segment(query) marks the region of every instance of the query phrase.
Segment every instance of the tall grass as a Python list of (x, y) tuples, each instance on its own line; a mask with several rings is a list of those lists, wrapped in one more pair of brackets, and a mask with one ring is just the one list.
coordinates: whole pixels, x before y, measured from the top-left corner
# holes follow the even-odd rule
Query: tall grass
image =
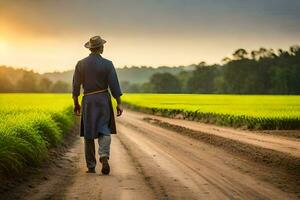
[(62, 140), (64, 134), (68, 132), (74, 121), (74, 118), (72, 114), (72, 103), (70, 95), (62, 94), (0, 94), (0, 175), (8, 175), (12, 173), (18, 173), (28, 166), (36, 166), (41, 163), (41, 161), (47, 157), (47, 152), (48, 148), (58, 145)]

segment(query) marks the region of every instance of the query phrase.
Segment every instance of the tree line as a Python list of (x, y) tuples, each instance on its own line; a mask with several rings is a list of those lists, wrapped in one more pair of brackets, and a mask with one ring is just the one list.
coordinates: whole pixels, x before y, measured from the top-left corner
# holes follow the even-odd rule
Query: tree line
[[(239, 49), (234, 52), (231, 57), (227, 57), (222, 60), (222, 64), (209, 65), (204, 62), (187, 66), (175, 67), (171, 68), (163, 67), (159, 68), (158, 72), (154, 72), (154, 68), (140, 67), (133, 67), (131, 71), (124, 73), (121, 69), (118, 74), (120, 78), (123, 92), (134, 93), (180, 93), (235, 94), (300, 94), (300, 47), (295, 45), (286, 50), (277, 50), (262, 48), (248, 52), (244, 49)], [(0, 92), (47, 92), (62, 93), (71, 91), (71, 81), (65, 78), (61, 80), (47, 78), (45, 75), (22, 69), (15, 69), (11, 67), (0, 66)], [(147, 75), (148, 82), (141, 82), (143, 77)], [(131, 81), (122, 81), (122, 77), (126, 79)], [(136, 82), (133, 79), (142, 79)], [(138, 73), (140, 77), (136, 77)]]
[(196, 65), (194, 70), (190, 71), (183, 71), (177, 74), (165, 73), (156, 73), (151, 76), (148, 82), (141, 84), (133, 84), (125, 81), (120, 84), (125, 92), (158, 93), (191, 93), (242, 94), (300, 94), (300, 47), (295, 45), (286, 50), (279, 49), (277, 50), (262, 48), (248, 52), (244, 49), (239, 49), (234, 52), (231, 57), (227, 57), (222, 60), (222, 64), (207, 65), (204, 61)]
[(32, 72), (34, 71), (29, 71), (22, 69), (16, 69), (9, 67), (4, 66), (0, 66), (0, 92), (25, 92), (23, 93), (29, 92), (52, 93), (50, 92), (57, 93), (61, 93), (70, 92), (71, 90), (70, 84), (62, 81), (58, 81), (54, 82), (47, 78), (42, 76), (42, 75)]

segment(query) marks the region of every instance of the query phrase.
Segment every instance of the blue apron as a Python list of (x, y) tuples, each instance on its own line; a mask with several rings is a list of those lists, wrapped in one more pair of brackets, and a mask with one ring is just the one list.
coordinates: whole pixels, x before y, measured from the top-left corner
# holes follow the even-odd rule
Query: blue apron
[(80, 132), (80, 136), (84, 137), (87, 139), (94, 139), (99, 137), (99, 135), (105, 135), (116, 134), (116, 127), (114, 114), (111, 99), (110, 92), (105, 92), (103, 93), (99, 93), (83, 96), (82, 100), (81, 127)]

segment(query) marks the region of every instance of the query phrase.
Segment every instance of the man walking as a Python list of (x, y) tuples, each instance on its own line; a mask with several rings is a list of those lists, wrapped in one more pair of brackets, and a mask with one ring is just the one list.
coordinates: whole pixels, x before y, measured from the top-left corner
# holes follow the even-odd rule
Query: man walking
[[(99, 148), (98, 152), (100, 157), (99, 161), (102, 163), (102, 173), (107, 175), (110, 171), (110, 167), (108, 162), (110, 154), (111, 134), (116, 134), (116, 127), (110, 92), (117, 102), (117, 116), (121, 115), (123, 111), (121, 104), (121, 96), (122, 94), (117, 76), (113, 63), (109, 60), (102, 57), (105, 41), (99, 36), (93, 36), (84, 46), (91, 51), (89, 56), (79, 61), (76, 66), (73, 77), (73, 91), (72, 91), (74, 103), (74, 111), (76, 115), (81, 115), (81, 119), (80, 136), (84, 137), (85, 157), (88, 170), (87, 173), (95, 173), (96, 162), (95, 155), (95, 148), (94, 139), (98, 138)], [(78, 97), (80, 94), (80, 90), (81, 84), (83, 88), (82, 109), (79, 104)], [(109, 87), (110, 93), (107, 91)]]

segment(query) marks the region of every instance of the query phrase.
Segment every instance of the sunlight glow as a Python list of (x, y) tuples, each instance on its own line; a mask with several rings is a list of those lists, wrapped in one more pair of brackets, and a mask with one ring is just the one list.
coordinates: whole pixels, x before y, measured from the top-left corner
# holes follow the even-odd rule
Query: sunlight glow
[(0, 39), (0, 53), (2, 53), (6, 50), (7, 44), (5, 40), (1, 38)]

